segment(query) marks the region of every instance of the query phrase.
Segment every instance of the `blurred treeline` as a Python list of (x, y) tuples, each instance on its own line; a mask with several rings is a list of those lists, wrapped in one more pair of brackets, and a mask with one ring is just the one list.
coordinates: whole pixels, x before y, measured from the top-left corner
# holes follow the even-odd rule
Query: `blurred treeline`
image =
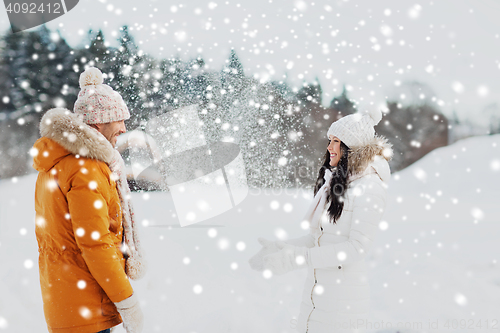
[[(249, 185), (253, 187), (290, 187), (309, 186), (313, 184), (328, 142), (326, 133), (331, 123), (342, 116), (356, 112), (356, 104), (350, 100), (346, 89), (329, 103), (328, 107), (322, 106), (323, 90), (318, 82), (304, 82), (300, 88), (293, 88), (285, 81), (261, 82), (245, 71), (234, 50), (229, 53), (224, 68), (210, 68), (201, 56), (187, 61), (179, 59), (159, 59), (141, 52), (127, 26), (120, 28), (119, 48), (110, 47), (101, 31), (89, 31), (81, 47), (71, 48), (58, 32), (51, 32), (44, 26), (38, 30), (13, 34), (8, 32), (0, 40), (0, 179), (32, 173), (29, 149), (39, 136), (38, 123), (44, 112), (53, 107), (64, 107), (72, 109), (79, 90), (78, 77), (87, 66), (96, 66), (105, 74), (104, 81), (120, 93), (131, 111), (132, 118), (126, 122), (128, 130), (143, 128), (148, 119), (190, 104), (199, 104), (199, 117), (203, 121), (207, 141), (228, 140), (239, 144), (244, 156)], [(415, 82), (402, 84), (414, 94), (427, 97), (414, 99), (412, 103), (403, 105), (396, 100), (388, 100), (384, 117), (376, 129), (378, 133), (387, 137), (394, 146), (395, 155), (390, 164), (393, 172), (404, 168), (434, 149), (448, 144), (449, 121), (445, 118), (431, 98), (428, 86)]]

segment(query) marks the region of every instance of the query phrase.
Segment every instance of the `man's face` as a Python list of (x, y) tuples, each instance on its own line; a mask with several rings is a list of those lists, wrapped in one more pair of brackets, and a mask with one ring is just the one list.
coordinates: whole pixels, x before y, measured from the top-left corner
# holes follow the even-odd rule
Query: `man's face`
[(120, 121), (117, 121), (109, 123), (101, 124), (95, 124), (95, 126), (99, 132), (105, 136), (107, 140), (111, 143), (113, 147), (115, 146), (117, 141), (117, 137), (121, 134), (126, 132), (126, 128), (123, 120)]

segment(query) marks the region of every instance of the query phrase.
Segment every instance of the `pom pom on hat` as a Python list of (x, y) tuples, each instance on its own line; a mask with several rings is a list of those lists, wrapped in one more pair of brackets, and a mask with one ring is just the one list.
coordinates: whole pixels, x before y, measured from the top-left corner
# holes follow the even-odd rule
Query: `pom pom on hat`
[(82, 73), (81, 74), (79, 80), (79, 85), (81, 89), (82, 89), (87, 86), (92, 85), (98, 85), (103, 83), (103, 77), (102, 73), (99, 69), (94, 67), (90, 67)]
[(80, 75), (79, 82), (81, 88), (74, 106), (74, 112), (80, 115), (85, 123), (90, 124), (99, 124), (125, 120), (130, 119), (130, 114), (128, 109), (121, 96), (109, 86), (103, 83), (103, 74), (98, 68), (90, 67)]
[(370, 117), (373, 120), (374, 126), (378, 124), (382, 118), (382, 113), (379, 109), (373, 108), (371, 109), (370, 109), (366, 112)]

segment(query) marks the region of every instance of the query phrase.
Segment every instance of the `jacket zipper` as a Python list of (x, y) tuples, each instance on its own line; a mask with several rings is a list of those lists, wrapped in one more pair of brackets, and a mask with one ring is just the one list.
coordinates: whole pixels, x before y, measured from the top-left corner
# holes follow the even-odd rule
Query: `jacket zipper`
[[(312, 314), (315, 309), (315, 305), (313, 299), (313, 295), (314, 289), (317, 283), (316, 273), (316, 269), (313, 269), (314, 275), (314, 281), (315, 281), (311, 291), (311, 297), (310, 295), (312, 306), (313, 304), (313, 308), (310, 313), (307, 320), (306, 325), (306, 333), (308, 332), (308, 325), (310, 318)], [(320, 246), (319, 243), (319, 241), (323, 234), (323, 229), (320, 225), (321, 231), (321, 235), (318, 237), (317, 242), (318, 247)]]

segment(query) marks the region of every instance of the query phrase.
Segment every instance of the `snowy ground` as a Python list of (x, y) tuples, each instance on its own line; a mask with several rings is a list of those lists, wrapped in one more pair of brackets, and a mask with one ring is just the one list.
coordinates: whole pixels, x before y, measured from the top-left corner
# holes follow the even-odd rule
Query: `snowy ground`
[[(374, 249), (369, 256), (373, 312), (366, 322), (372, 332), (396, 332), (387, 326), (407, 325), (403, 332), (500, 332), (500, 244), (500, 135), (471, 138), (434, 151), (410, 167), (394, 175), (390, 185), (388, 207), (384, 218), (389, 228), (380, 231)], [(311, 197), (298, 190), (278, 190), (251, 191), (247, 199), (236, 208), (222, 215), (191, 227), (179, 228), (171, 217), (172, 200), (165, 193), (134, 194), (133, 198), (139, 219), (148, 221), (141, 229), (150, 267), (146, 277), (133, 285), (141, 301), (146, 320), (145, 332), (208, 333), (233, 332), (285, 333), (293, 331), (306, 271), (297, 271), (284, 276), (267, 278), (249, 268), (247, 261), (259, 248), (256, 238), (296, 237), (305, 233), (299, 226)], [(33, 191), (36, 176), (32, 175), (21, 179), (0, 181), (0, 332), (46, 332), (38, 280), (36, 239), (34, 233)]]

